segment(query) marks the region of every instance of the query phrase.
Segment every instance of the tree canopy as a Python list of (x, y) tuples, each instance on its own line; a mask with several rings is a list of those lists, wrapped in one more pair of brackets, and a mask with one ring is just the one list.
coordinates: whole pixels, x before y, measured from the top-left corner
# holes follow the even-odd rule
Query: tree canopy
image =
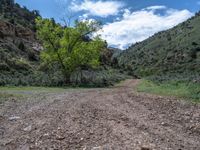
[(46, 19), (36, 18), (37, 30), (37, 34), (39, 39), (43, 42), (44, 50), (41, 54), (42, 60), (50, 64), (55, 62), (59, 63), (64, 76), (67, 82), (69, 82), (71, 73), (78, 68), (89, 67), (93, 68), (99, 66), (99, 59), (101, 51), (105, 46), (105, 42), (100, 39), (98, 35), (94, 37), (94, 33), (100, 29), (100, 23), (93, 21), (83, 21), (85, 22), (76, 21), (73, 27), (66, 26), (64, 27), (59, 24), (55, 23), (54, 19)]

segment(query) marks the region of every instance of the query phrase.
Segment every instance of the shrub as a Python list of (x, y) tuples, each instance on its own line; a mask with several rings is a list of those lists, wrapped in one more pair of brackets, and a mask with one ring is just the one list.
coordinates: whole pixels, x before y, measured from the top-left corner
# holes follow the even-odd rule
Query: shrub
[(12, 66), (13, 64), (13, 68), (15, 68), (17, 70), (28, 70), (26, 71), (31, 70), (32, 66), (28, 63), (30, 62), (28, 62), (24, 59), (20, 58), (22, 59), (16, 60), (14, 60)]
[(3, 63), (0, 63), (0, 70), (3, 71), (9, 71), (10, 70), (9, 66), (5, 63), (1, 62)]
[(19, 49), (23, 51), (25, 50), (25, 46), (23, 42), (21, 40), (18, 46)]

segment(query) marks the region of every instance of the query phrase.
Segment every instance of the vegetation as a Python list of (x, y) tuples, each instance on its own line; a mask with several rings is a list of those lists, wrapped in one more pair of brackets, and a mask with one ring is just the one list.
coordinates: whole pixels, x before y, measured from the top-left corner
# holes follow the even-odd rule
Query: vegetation
[(139, 91), (154, 93), (164, 95), (173, 95), (184, 98), (199, 101), (200, 97), (200, 32), (200, 12), (195, 14), (195, 16), (173, 28), (166, 31), (162, 31), (147, 39), (139, 43), (135, 44), (115, 57), (116, 62), (118, 63), (118, 67), (122, 68), (140, 78), (145, 78), (147, 79), (140, 84), (138, 88)]
[[(53, 53), (48, 53), (53, 49), (47, 49), (52, 45), (49, 45), (43, 41), (45, 50), (41, 55), (40, 50), (34, 48), (35, 44), (41, 47), (41, 41), (36, 40), (36, 25), (35, 20), (39, 15), (38, 11), (29, 11), (26, 7), (22, 7), (17, 4), (15, 4), (13, 0), (2, 0), (0, 2), (0, 86), (51, 86), (64, 86), (66, 85), (65, 81), (70, 79), (71, 84), (75, 86), (91, 86), (100, 87), (107, 86), (126, 78), (128, 77), (124, 72), (117, 69), (113, 69), (111, 59), (112, 55), (114, 51), (106, 48), (106, 43), (102, 42), (97, 36), (93, 41), (89, 37), (90, 33), (81, 37), (80, 34), (92, 28), (91, 33), (100, 27), (98, 23), (82, 24), (77, 22), (75, 28), (70, 28), (62, 27), (54, 22), (53, 20), (39, 20), (43, 21), (51, 23), (51, 28), (45, 28), (49, 31), (56, 26), (62, 33), (62, 38), (59, 37), (57, 41), (53, 41), (55, 45), (60, 40), (59, 48), (53, 50), (58, 50), (58, 54), (62, 54), (62, 60), (65, 66), (66, 71), (73, 75), (66, 77), (64, 76), (61, 64)], [(65, 41), (69, 32), (74, 37), (70, 36), (70, 42)], [(77, 36), (77, 41), (72, 47), (68, 45), (74, 42)], [(5, 27), (1, 25), (1, 23), (7, 26), (6, 31), (1, 30)], [(27, 32), (31, 38), (26, 38), (22, 33), (27, 36)], [(19, 35), (18, 32), (13, 33), (12, 31), (19, 31)], [(41, 62), (40, 55), (43, 57)], [(46, 31), (46, 35), (50, 34)], [(40, 38), (44, 37), (42, 34)], [(68, 51), (70, 53), (64, 53)]]
[(114, 58), (118, 65), (117, 67), (123, 68), (130, 73), (140, 78), (147, 78), (139, 85), (138, 90), (140, 91), (154, 93), (164, 95), (172, 95), (185, 98), (187, 99), (191, 99), (195, 101), (199, 101), (200, 97), (200, 34), (200, 30), (199, 26), (200, 22), (200, 12), (195, 14), (195, 16), (173, 28), (166, 31), (163, 31), (158, 33), (144, 41), (133, 45), (129, 48), (118, 55)]
[[(66, 88), (45, 87), (36, 87), (30, 86), (32, 87), (22, 86), (17, 86), (19, 87), (11, 86), (3, 86), (5, 87), (0, 87), (0, 104), (5, 102), (6, 101), (10, 100), (13, 101), (25, 101), (30, 98), (36, 97), (36, 98), (41, 95), (43, 99), (45, 96), (45, 94), (52, 93), (66, 92)], [(69, 88), (68, 88), (68, 90), (73, 90)]]
[(117, 58), (118, 66), (127, 70), (131, 72), (139, 77), (143, 77), (155, 75), (167, 74), (171, 73), (184, 74), (190, 72), (190, 76), (196, 73), (200, 74), (200, 30), (199, 26), (200, 22), (200, 13), (197, 13), (194, 17), (180, 24), (172, 29), (158, 33), (144, 41), (136, 44), (132, 46), (120, 54)]
[(4, 103), (4, 102), (13, 98), (17, 96), (17, 95), (5, 93), (0, 93), (0, 104)]
[(36, 10), (31, 11), (29, 10), (25, 7), (22, 8), (19, 4), (15, 3), (14, 4), (14, 0), (1, 0), (0, 5), (0, 19), (8, 22), (17, 26), (25, 27), (31, 29), (31, 30), (35, 30), (35, 19), (39, 16), (40, 16), (39, 12)]
[(58, 24), (56, 24), (53, 20), (37, 18), (36, 22), (37, 26), (37, 33), (39, 38), (42, 42), (45, 50), (41, 54), (43, 61), (50, 64), (55, 63), (59, 63), (62, 72), (66, 83), (69, 83), (71, 74), (77, 69), (91, 68), (96, 67), (99, 65), (100, 52), (105, 48), (105, 43), (97, 36), (90, 40), (90, 36), (100, 28), (100, 24), (94, 21), (90, 22), (91, 21), (80, 22), (76, 21), (74, 27), (63, 27)]
[(195, 102), (200, 102), (200, 86), (197, 84), (189, 82), (171, 81), (160, 83), (156, 83), (149, 80), (142, 80), (142, 81), (137, 88), (138, 91), (141, 92), (153, 93), (155, 94), (171, 96), (181, 97), (182, 98), (189, 99)]
[[(31, 39), (21, 36), (16, 32), (14, 36), (6, 34), (0, 31), (0, 86), (53, 86), (65, 86), (69, 83), (73, 86), (102, 87), (112, 85), (116, 82), (129, 78), (133, 76), (146, 79), (139, 85), (138, 90), (141, 91), (159, 94), (176, 96), (199, 101), (200, 97), (200, 32), (199, 23), (200, 25), (200, 13), (197, 13), (195, 16), (172, 29), (158, 33), (144, 41), (133, 45), (123, 52), (117, 49), (108, 49), (106, 43), (98, 37), (91, 38), (93, 34), (102, 26), (97, 22), (76, 22), (74, 27), (58, 25), (53, 19), (41, 19), (38, 11), (30, 11), (25, 7), (21, 7), (12, 0), (1, 0), (0, 5), (0, 20), (10, 27), (17, 31), (17, 29), (23, 29), (25, 33), (31, 33)], [(33, 48), (35, 43), (43, 45), (44, 50), (41, 52)], [(3, 93), (0, 96), (4, 97), (8, 96)], [(36, 37), (36, 28), (39, 41)]]

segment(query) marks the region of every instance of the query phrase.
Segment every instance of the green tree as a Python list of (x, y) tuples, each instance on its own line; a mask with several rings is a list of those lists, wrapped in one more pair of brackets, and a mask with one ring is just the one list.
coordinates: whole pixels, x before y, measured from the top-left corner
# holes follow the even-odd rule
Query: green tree
[(50, 64), (57, 62), (60, 64), (62, 72), (65, 78), (67, 84), (70, 82), (70, 76), (77, 68), (90, 67), (97, 67), (99, 64), (99, 59), (101, 51), (105, 46), (105, 42), (100, 39), (99, 36), (96, 36), (91, 39), (90, 37), (96, 32), (100, 29), (100, 24), (95, 21), (86, 21), (82, 22), (76, 21), (74, 27), (63, 27), (59, 24), (56, 24), (53, 19), (46, 19), (36, 18), (37, 30), (37, 34), (39, 39), (43, 42), (44, 50), (41, 54), (42, 60)]

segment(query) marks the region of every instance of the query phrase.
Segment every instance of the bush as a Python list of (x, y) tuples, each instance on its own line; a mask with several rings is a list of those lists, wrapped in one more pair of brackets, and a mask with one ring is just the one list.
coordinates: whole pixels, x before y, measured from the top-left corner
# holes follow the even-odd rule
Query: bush
[(39, 58), (33, 50), (29, 50), (27, 51), (28, 57), (28, 59), (31, 61), (38, 61), (39, 59)]
[(21, 40), (18, 46), (19, 49), (23, 51), (25, 50), (25, 46), (23, 42)]
[[(26, 70), (22, 70), (17, 72), (15, 70), (11, 71), (5, 71), (0, 73), (0, 86), (10, 85), (17, 86), (21, 85), (24, 86), (66, 86), (65, 81), (64, 83), (64, 78), (61, 72), (57, 71), (56, 72), (56, 68), (51, 70), (46, 70), (45, 72), (41, 71), (37, 71), (31, 72)], [(81, 70), (83, 71), (78, 70), (72, 74), (71, 79), (71, 85), (77, 86), (94, 87), (103, 87), (112, 85), (115, 83), (125, 79), (130, 78), (130, 77), (121, 73), (117, 70), (110, 68), (106, 70), (101, 68), (102, 69), (96, 70)]]
[(30, 62), (27, 62), (27, 61), (23, 59), (18, 59), (20, 60), (15, 60), (15, 63), (13, 64), (15, 69), (20, 70), (28, 70), (26, 71), (31, 70), (32, 66), (28, 63)]
[(9, 66), (5, 63), (1, 62), (3, 63), (0, 63), (0, 70), (3, 71), (9, 71), (10, 70)]
[(125, 74), (120, 73), (120, 72), (121, 71), (117, 70), (111, 68), (105, 69), (100, 68), (102, 69), (94, 70), (84, 70), (80, 71), (80, 70), (77, 71), (72, 74), (71, 79), (72, 84), (80, 86), (100, 87), (103, 87), (113, 85), (115, 83), (125, 79), (129, 78), (131, 77)]

